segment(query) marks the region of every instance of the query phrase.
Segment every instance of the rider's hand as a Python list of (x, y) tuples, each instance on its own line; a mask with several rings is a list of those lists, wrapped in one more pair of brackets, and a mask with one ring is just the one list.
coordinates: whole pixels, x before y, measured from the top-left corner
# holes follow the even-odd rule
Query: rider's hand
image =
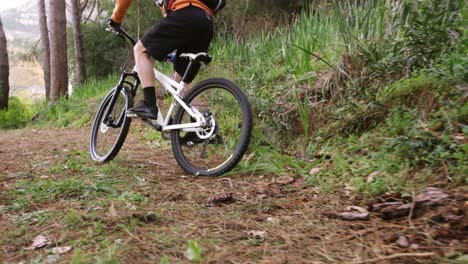
[(107, 21), (107, 23), (110, 29), (114, 31), (115, 32), (119, 32), (121, 28), (121, 23), (118, 23), (114, 21), (110, 18)]

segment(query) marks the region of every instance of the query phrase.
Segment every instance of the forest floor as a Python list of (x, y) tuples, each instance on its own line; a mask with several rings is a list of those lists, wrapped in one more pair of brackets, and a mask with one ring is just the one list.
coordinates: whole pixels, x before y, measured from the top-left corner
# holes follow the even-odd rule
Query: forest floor
[(344, 212), (346, 207), (354, 205), (365, 206), (369, 201), (364, 201), (350, 189), (334, 193), (322, 193), (302, 179), (285, 176), (250, 174), (216, 178), (194, 177), (186, 174), (179, 168), (170, 151), (169, 142), (150, 146), (136, 133), (130, 134), (117, 158), (108, 164), (93, 164), (88, 155), (88, 129), (25, 129), (0, 132), (0, 263), (184, 263), (189, 262), (220, 263), (462, 263), (467, 257), (468, 241), (466, 221), (467, 201), (467, 188), (448, 189), (442, 186), (438, 186), (448, 197), (442, 205), (411, 211), (409, 215), (385, 220), (376, 213), (371, 213), (369, 220), (351, 221), (342, 220), (333, 212)]

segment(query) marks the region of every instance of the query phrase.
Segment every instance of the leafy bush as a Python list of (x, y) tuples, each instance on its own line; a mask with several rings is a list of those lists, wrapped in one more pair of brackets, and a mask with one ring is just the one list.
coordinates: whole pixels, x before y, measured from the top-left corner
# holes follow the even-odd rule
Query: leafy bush
[(439, 1), (429, 0), (421, 1), (407, 1), (395, 2), (390, 10), (386, 10), (389, 25), (383, 38), (377, 41), (359, 42), (358, 47), (359, 53), (363, 54), (369, 71), (373, 78), (385, 82), (389, 82), (407, 75), (416, 70), (430, 68), (434, 66), (447, 54), (453, 51), (462, 38), (462, 30), (463, 20), (461, 15), (464, 5), (463, 1), (457, 0), (445, 0)]
[(32, 116), (29, 107), (21, 103), (20, 100), (15, 97), (11, 97), (9, 101), (9, 106), (8, 110), (0, 111), (0, 129), (15, 129), (25, 127), (30, 121)]
[(126, 46), (121, 39), (117, 38), (115, 35), (105, 31), (105, 23), (88, 23), (82, 25), (83, 38), (85, 50), (86, 68), (88, 78), (92, 79), (95, 78), (102, 78), (112, 73), (118, 72), (120, 64), (132, 49)]

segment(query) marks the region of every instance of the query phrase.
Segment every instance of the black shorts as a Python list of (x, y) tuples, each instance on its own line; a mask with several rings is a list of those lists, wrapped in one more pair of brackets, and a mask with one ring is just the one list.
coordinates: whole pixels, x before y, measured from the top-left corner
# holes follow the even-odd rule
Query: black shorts
[[(208, 48), (213, 37), (213, 18), (206, 12), (202, 9), (194, 6), (190, 6), (179, 10), (171, 12), (163, 19), (154, 25), (140, 40), (150, 56), (159, 61), (164, 60), (170, 52), (177, 50), (177, 56), (174, 65), (174, 69), (179, 75), (183, 76), (188, 65), (188, 60), (183, 58), (179, 58), (180, 53), (192, 53), (207, 52)], [(197, 65), (193, 72), (186, 78), (186, 82), (191, 82), (195, 77), (201, 65)]]

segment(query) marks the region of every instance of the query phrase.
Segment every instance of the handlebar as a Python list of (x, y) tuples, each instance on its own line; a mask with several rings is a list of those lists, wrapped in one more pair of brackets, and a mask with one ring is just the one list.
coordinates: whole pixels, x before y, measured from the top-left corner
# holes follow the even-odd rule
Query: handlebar
[(131, 43), (134, 47), (136, 44), (136, 40), (131, 36), (124, 30), (121, 28), (118, 30), (116, 30), (112, 28), (107, 28), (106, 30), (113, 33), (118, 36), (125, 40), (126, 39), (131, 42)]

